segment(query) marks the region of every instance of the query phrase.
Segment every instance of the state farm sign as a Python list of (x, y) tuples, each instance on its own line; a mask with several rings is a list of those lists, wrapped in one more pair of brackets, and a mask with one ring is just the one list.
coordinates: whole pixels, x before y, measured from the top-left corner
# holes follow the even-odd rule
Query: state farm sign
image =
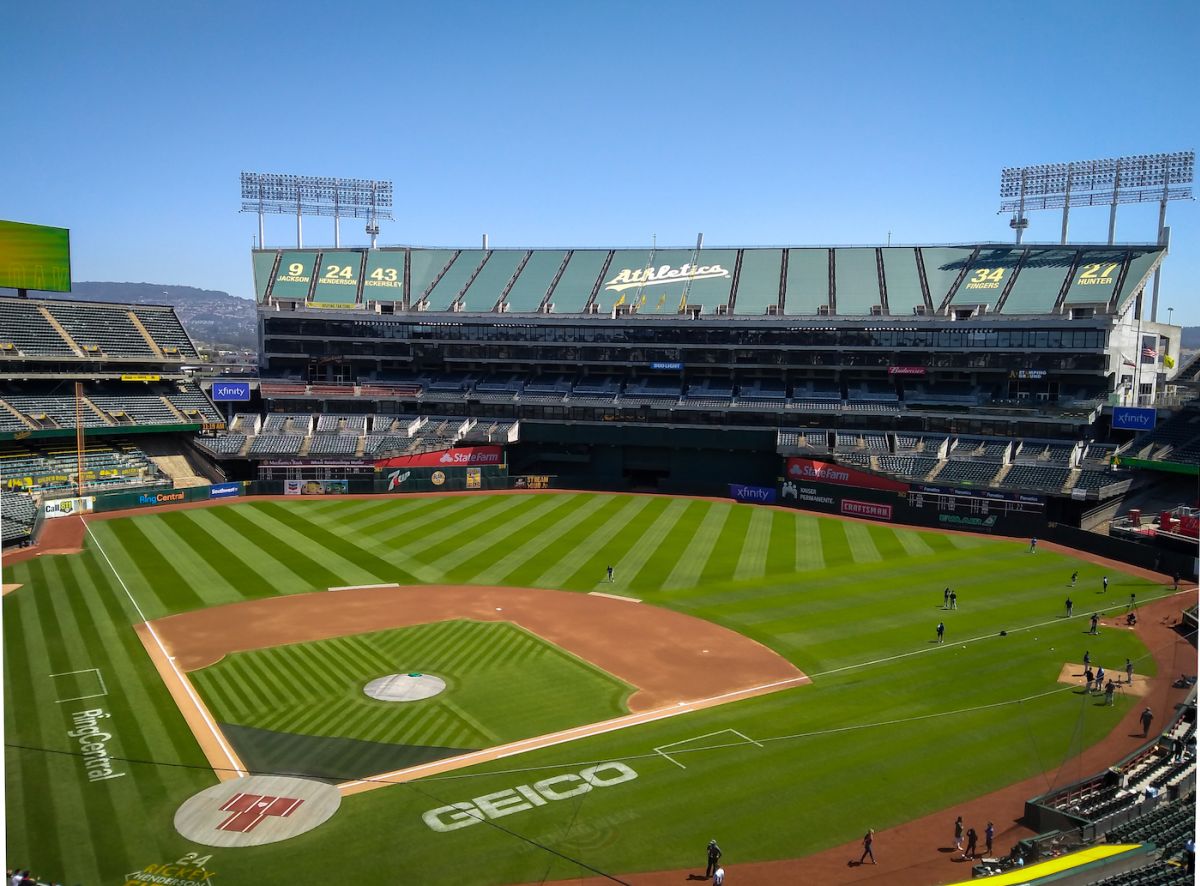
[(447, 467), (491, 465), (500, 465), (504, 463), (504, 452), (501, 446), (481, 446), (477, 447), (456, 447), (450, 449), (407, 456), (396, 456), (375, 462), (376, 468), (413, 467)]
[(900, 492), (907, 492), (908, 485), (900, 481), (866, 472), (850, 467), (807, 458), (787, 458), (786, 475), (789, 480), (832, 484), (837, 485)]

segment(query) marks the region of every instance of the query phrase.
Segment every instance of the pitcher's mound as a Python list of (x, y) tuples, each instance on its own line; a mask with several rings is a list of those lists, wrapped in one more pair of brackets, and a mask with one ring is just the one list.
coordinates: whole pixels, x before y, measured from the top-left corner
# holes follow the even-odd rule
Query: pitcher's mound
[[(1120, 681), (1126, 681), (1125, 671), (1115, 672), (1106, 671), (1105, 683), (1111, 677), (1116, 685), (1117, 694), (1121, 693), (1143, 696), (1149, 692), (1149, 679), (1134, 673), (1132, 683)], [(1063, 665), (1057, 682), (1076, 685), (1082, 688), (1086, 685), (1085, 668), (1081, 663), (1068, 663)], [(1103, 696), (1103, 691), (1095, 693), (1099, 696)]]
[(223, 782), (195, 794), (180, 806), (174, 817), (175, 828), (186, 839), (200, 844), (222, 848), (260, 845), (282, 841), (300, 835), (324, 823), (337, 811), (341, 800), (340, 792), (331, 785), (308, 779), (280, 776), (255, 775)]
[(406, 674), (394, 674), (378, 678), (368, 683), (364, 688), (364, 693), (373, 699), (390, 702), (407, 702), (425, 699), (438, 695), (445, 689), (445, 682), (441, 678), (431, 675), (419, 673), (410, 673)]

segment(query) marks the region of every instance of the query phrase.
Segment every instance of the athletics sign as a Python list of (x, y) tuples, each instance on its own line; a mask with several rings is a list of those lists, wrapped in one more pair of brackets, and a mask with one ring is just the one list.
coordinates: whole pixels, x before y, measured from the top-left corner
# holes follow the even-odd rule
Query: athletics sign
[(604, 284), (604, 290), (618, 292), (637, 287), (648, 287), (670, 283), (721, 278), (729, 278), (731, 273), (718, 264), (703, 266), (696, 266), (686, 263), (676, 270), (670, 265), (663, 265), (656, 269), (652, 268), (635, 269), (625, 268), (619, 271), (616, 276)]

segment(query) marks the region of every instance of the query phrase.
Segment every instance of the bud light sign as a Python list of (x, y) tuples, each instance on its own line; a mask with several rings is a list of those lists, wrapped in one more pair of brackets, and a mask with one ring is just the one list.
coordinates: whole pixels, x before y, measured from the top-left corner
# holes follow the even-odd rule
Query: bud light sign
[(216, 402), (244, 402), (250, 400), (250, 382), (229, 382), (219, 381), (212, 384), (212, 399)]
[(1156, 423), (1156, 409), (1152, 408), (1126, 407), (1113, 407), (1111, 426), (1115, 429), (1142, 430), (1150, 430), (1154, 428)]
[(776, 500), (776, 489), (768, 487), (749, 486), (740, 484), (729, 484), (729, 491), (730, 497), (739, 502), (767, 504), (774, 504)]

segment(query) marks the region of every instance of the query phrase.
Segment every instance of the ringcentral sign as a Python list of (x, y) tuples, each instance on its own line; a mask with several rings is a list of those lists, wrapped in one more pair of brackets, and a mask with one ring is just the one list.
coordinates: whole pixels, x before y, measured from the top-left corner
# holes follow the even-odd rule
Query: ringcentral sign
[(422, 817), (427, 826), (438, 832), (449, 832), (481, 823), (486, 819), (495, 819), (587, 793), (595, 789), (609, 787), (636, 779), (639, 775), (627, 765), (616, 761), (582, 769), (578, 774), (570, 773), (557, 775), (528, 784), (480, 796), (469, 801), (450, 804), (426, 812)]

